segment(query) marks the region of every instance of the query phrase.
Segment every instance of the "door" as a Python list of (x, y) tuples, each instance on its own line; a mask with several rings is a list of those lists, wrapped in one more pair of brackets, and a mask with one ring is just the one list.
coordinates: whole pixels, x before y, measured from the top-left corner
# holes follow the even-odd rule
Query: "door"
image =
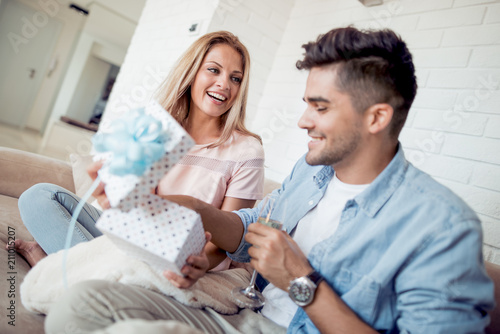
[(3, 0), (0, 5), (0, 122), (19, 127), (24, 127), (33, 103), (46, 73), (49, 62), (60, 32), (62, 24), (41, 9), (36, 10), (15, 0)]

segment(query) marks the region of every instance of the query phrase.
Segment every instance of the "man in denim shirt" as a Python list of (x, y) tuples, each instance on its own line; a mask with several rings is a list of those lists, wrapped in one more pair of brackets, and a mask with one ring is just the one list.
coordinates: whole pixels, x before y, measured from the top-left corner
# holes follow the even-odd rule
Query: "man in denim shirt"
[[(413, 166), (405, 158), (398, 137), (416, 93), (417, 87), (411, 55), (403, 41), (391, 31), (362, 32), (350, 27), (333, 30), (304, 46), (306, 51), (304, 59), (296, 64), (299, 69), (310, 70), (304, 97), (307, 107), (298, 124), (311, 136), (308, 153), (298, 161), (291, 173), (276, 192), (280, 197), (276, 210), (283, 210), (286, 202), (285, 232), (255, 223), (260, 207), (230, 213), (221, 211), (194, 199), (183, 197), (169, 197), (199, 212), (202, 216), (205, 228), (213, 234), (212, 241), (236, 261), (249, 262), (269, 283), (261, 281), (260, 287), (268, 300), (261, 313), (248, 318), (248, 311), (241, 312), (240, 322), (221, 317), (242, 331), (241, 322), (262, 328), (274, 328), (268, 332), (311, 333), (368, 333), (376, 331), (387, 333), (481, 333), (490, 321), (487, 312), (493, 308), (493, 284), (486, 275), (481, 251), (482, 237), (480, 221), (471, 209), (453, 193)], [(187, 286), (204, 273), (207, 258), (193, 264), (183, 277), (167, 275), (176, 285)], [(149, 308), (158, 313), (170, 299), (164, 296), (165, 302), (151, 301)], [(214, 322), (221, 332), (228, 329), (218, 317)], [(115, 301), (113, 310), (125, 315), (124, 307)], [(119, 294), (130, 296), (132, 287), (123, 288)], [(66, 320), (77, 321), (79, 308), (74, 312)], [(57, 308), (60, 313), (69, 308), (64, 305)], [(109, 323), (119, 320), (108, 315)], [(213, 312), (203, 311), (215, 320)], [(278, 327), (265, 327), (272, 322)], [(171, 314), (159, 318), (172, 319)]]

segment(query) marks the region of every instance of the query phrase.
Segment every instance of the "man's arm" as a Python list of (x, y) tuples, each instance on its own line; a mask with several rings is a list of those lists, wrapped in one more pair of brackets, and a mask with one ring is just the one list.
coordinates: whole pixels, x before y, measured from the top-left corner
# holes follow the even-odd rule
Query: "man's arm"
[[(245, 240), (253, 245), (249, 250), (252, 266), (266, 279), (282, 290), (288, 291), (289, 282), (295, 278), (304, 276), (313, 271), (306, 257), (292, 238), (286, 232), (276, 230), (261, 224), (250, 224), (246, 235)], [(319, 285), (312, 303), (303, 309), (321, 333), (377, 333), (373, 329), (361, 320), (342, 300), (324, 280)]]
[(397, 328), (412, 333), (483, 333), (489, 321), (487, 312), (493, 308), (494, 303), (493, 284), (486, 274), (482, 257), (482, 235), (480, 222), (476, 219), (464, 220), (458, 221), (452, 221), (438, 229), (424, 242), (419, 250), (401, 271), (395, 281), (394, 288), (398, 296), (398, 311), (401, 315), (397, 320)]

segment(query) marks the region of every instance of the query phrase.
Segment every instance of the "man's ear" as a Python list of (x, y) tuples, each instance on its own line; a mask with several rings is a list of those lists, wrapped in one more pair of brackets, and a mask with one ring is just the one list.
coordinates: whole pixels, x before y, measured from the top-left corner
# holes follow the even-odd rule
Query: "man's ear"
[(390, 105), (386, 103), (379, 103), (373, 105), (367, 109), (366, 113), (367, 117), (368, 127), (368, 131), (372, 134), (376, 134), (388, 129), (392, 119), (394, 111)]

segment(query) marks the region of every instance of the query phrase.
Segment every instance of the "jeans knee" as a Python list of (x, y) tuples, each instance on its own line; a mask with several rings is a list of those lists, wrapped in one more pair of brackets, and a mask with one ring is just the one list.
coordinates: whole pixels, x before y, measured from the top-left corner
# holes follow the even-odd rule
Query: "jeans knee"
[(38, 203), (43, 202), (47, 199), (51, 199), (51, 194), (61, 187), (56, 185), (48, 183), (40, 183), (34, 185), (23, 192), (19, 198), (18, 202), (18, 206), (20, 210), (27, 209), (31, 208)]

